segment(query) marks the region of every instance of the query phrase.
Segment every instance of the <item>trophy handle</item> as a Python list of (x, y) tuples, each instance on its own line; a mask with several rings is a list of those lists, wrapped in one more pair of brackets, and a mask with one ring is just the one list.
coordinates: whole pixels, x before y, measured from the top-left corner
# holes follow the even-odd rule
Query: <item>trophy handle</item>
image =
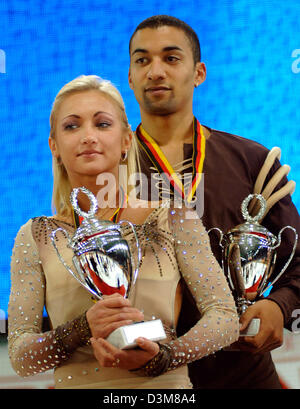
[[(95, 216), (98, 206), (97, 200), (95, 196), (86, 188), (83, 186), (84, 187), (74, 188), (71, 194), (70, 199), (73, 209), (75, 210), (78, 215), (86, 219), (89, 219)], [(78, 194), (80, 191), (88, 196), (89, 199), (91, 204), (90, 209), (88, 212), (84, 212), (79, 208), (77, 198)]]
[(60, 227), (53, 231), (52, 232), (50, 236), (52, 243), (53, 246), (57, 254), (59, 259), (68, 272), (71, 273), (74, 278), (89, 291), (90, 291), (89, 287), (76, 275), (71, 268), (65, 261), (61, 255), (57, 247), (55, 242), (56, 234), (58, 231), (62, 231), (67, 237), (69, 245), (71, 244), (71, 239), (67, 231), (64, 229)]
[(224, 235), (221, 229), (217, 228), (218, 227), (214, 227), (210, 229), (207, 232), (209, 235), (211, 231), (215, 230), (219, 232), (220, 234), (219, 246), (223, 249), (224, 249), (224, 247), (222, 243), (224, 236)]
[[(247, 196), (243, 201), (241, 207), (241, 211), (243, 216), (246, 221), (252, 223), (256, 223), (263, 218), (266, 212), (267, 208), (267, 202), (265, 198), (260, 194), (258, 194), (254, 193)], [(255, 198), (256, 198), (260, 204), (260, 208), (258, 213), (254, 216), (249, 215), (248, 206), (250, 202), (250, 201)]]
[(135, 237), (136, 244), (138, 257), (137, 258), (137, 262), (136, 267), (134, 271), (133, 285), (135, 284), (138, 274), (138, 272), (140, 264), (142, 257), (141, 248), (139, 244), (139, 240), (136, 232), (134, 227), (132, 223), (126, 220), (123, 220), (119, 221), (118, 225), (124, 224), (128, 224), (131, 228)]
[(261, 291), (259, 295), (260, 295), (269, 289), (282, 275), (285, 272), (291, 261), (294, 256), (298, 240), (298, 235), (296, 229), (290, 226), (284, 226), (280, 231), (278, 237), (278, 243), (271, 249), (275, 249), (278, 248), (281, 244), (281, 238), (282, 232), (286, 229), (290, 229), (294, 232), (295, 236), (295, 239), (292, 252), (289, 258), (279, 274), (277, 276), (266, 288)]
[[(222, 250), (222, 259), (221, 266), (224, 273), (225, 271), (225, 267), (224, 258), (225, 248), (223, 244), (222, 243), (224, 238), (224, 234), (221, 229), (217, 228), (218, 227), (213, 227), (207, 231), (208, 235), (209, 235), (211, 231), (216, 230), (220, 235), (219, 243), (218, 243)], [(226, 235), (225, 238), (226, 240)]]

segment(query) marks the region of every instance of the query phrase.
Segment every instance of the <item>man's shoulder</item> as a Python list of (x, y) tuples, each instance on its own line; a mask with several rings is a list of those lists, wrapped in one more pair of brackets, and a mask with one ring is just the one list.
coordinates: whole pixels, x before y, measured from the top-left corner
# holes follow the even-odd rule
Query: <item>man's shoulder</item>
[(230, 147), (233, 149), (240, 149), (248, 151), (251, 150), (256, 151), (256, 153), (260, 153), (265, 154), (270, 150), (260, 143), (254, 140), (235, 134), (207, 127), (210, 131), (210, 137), (209, 139), (210, 143), (215, 143)]

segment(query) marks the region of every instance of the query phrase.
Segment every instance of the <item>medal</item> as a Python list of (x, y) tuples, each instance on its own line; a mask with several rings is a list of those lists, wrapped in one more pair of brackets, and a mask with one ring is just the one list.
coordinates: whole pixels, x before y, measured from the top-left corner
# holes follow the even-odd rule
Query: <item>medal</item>
[(205, 138), (202, 127), (198, 120), (194, 116), (193, 123), (194, 134), (193, 137), (193, 149), (192, 162), (193, 168), (192, 181), (186, 194), (184, 187), (180, 178), (176, 173), (166, 157), (156, 142), (143, 128), (141, 124), (137, 128), (136, 132), (138, 139), (138, 143), (145, 152), (159, 173), (170, 185), (173, 192), (180, 195), (184, 199), (185, 197), (190, 204), (195, 194), (197, 188), (201, 180), (203, 167), (205, 156)]

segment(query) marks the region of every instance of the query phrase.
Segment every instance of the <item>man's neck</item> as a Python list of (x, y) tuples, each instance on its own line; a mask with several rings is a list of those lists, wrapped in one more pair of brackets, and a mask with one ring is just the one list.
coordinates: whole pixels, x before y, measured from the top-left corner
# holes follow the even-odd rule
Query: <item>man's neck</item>
[(187, 143), (192, 141), (193, 133), (193, 120), (194, 116), (192, 112), (186, 115), (179, 114), (174, 114), (163, 116), (144, 114), (142, 112), (142, 124), (143, 128), (157, 143), (160, 147), (171, 145), (177, 145), (185, 142)]

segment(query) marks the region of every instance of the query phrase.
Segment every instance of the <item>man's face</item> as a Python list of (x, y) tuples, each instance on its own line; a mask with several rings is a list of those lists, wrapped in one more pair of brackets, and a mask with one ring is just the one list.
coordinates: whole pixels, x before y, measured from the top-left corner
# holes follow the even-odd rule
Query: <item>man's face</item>
[(194, 63), (191, 45), (183, 30), (168, 26), (164, 26), (155, 29), (147, 28), (138, 31), (132, 39), (130, 54), (131, 59), (129, 73), (129, 83), (140, 106), (141, 111), (153, 115), (167, 115), (175, 113), (181, 110), (192, 110), (193, 96), (194, 87), (198, 85), (205, 80), (205, 65), (202, 63)]

